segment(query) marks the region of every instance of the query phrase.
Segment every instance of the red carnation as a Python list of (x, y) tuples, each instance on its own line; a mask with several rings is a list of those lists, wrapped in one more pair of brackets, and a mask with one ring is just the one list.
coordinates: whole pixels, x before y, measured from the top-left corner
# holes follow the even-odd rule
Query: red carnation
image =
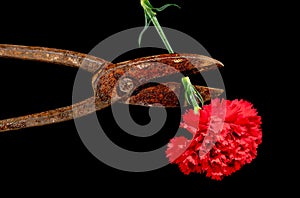
[(176, 137), (170, 140), (166, 153), (171, 163), (176, 163), (184, 174), (188, 174), (192, 172), (202, 173), (206, 172), (206, 176), (216, 180), (220, 180), (224, 177), (238, 170), (244, 165), (251, 162), (257, 156), (257, 147), (262, 142), (261, 117), (257, 115), (256, 109), (254, 109), (252, 104), (244, 100), (232, 100), (234, 101), (214, 99), (209, 105), (204, 105), (202, 110), (199, 111), (199, 114), (194, 114), (194, 110), (188, 110), (183, 116), (183, 121), (180, 126), (186, 129), (194, 135), (191, 141), (183, 137)]

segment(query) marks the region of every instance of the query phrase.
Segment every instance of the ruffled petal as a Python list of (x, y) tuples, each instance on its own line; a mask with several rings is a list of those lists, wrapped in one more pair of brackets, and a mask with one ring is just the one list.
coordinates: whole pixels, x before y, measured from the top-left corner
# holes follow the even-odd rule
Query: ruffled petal
[[(243, 100), (224, 101), (217, 99), (213, 99), (209, 105), (204, 105), (197, 116), (192, 109), (187, 111), (183, 116), (183, 120), (179, 127), (185, 128), (193, 134), (193, 138), (189, 140), (184, 137), (173, 138), (168, 145), (167, 156), (171, 162), (176, 163), (184, 174), (188, 174), (192, 172), (200, 173), (204, 173), (209, 177), (215, 180), (220, 180), (242, 168), (246, 164), (251, 162), (257, 156), (257, 148), (262, 141), (261, 119), (256, 110), (250, 102)], [(220, 122), (220, 118), (225, 118), (224, 122)], [(217, 131), (221, 123), (222, 128)], [(200, 158), (199, 154), (203, 154)], [(221, 108), (226, 108), (225, 111)], [(224, 111), (226, 114), (222, 114)]]

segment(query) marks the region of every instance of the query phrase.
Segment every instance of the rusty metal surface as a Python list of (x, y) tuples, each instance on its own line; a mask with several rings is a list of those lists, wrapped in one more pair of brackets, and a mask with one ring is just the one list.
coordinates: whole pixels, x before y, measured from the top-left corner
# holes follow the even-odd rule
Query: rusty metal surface
[[(68, 106), (43, 112), (2, 120), (0, 120), (0, 132), (20, 129), (30, 127), (38, 126), (65, 121), (81, 117), (102, 109), (118, 101), (127, 104), (146, 106), (154, 106), (177, 107), (179, 106), (178, 98), (181, 90), (183, 89), (180, 83), (174, 82), (167, 82), (143, 88), (138, 92), (132, 95), (134, 88), (142, 86), (146, 82), (158, 78), (181, 73), (185, 75), (191, 74), (195, 74), (222, 67), (222, 63), (209, 57), (195, 54), (162, 54), (154, 56), (144, 57), (115, 64), (106, 61), (100, 58), (76, 52), (65, 50), (40, 47), (24, 46), (0, 44), (0, 57), (7, 58), (15, 58), (19, 59), (45, 62), (80, 68), (85, 70), (94, 74), (91, 80), (94, 91), (94, 95), (87, 99), (78, 103)], [(222, 94), (223, 90), (201, 86), (195, 86), (202, 96), (205, 101), (209, 101), (212, 96), (215, 97)]]

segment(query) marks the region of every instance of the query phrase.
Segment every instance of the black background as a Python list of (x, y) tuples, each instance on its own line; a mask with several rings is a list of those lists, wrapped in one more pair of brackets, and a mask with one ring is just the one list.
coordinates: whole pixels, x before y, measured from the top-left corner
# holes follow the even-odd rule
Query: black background
[[(267, 53), (269, 49), (269, 34), (273, 18), (265, 12), (270, 8), (254, 2), (237, 4), (173, 0), (180, 5), (182, 9), (170, 8), (157, 15), (162, 25), (187, 33), (203, 45), (214, 58), (224, 63), (225, 67), (221, 72), (224, 80), (228, 99), (244, 99), (252, 102), (262, 117), (263, 123), (263, 143), (259, 146), (257, 158), (250, 164), (246, 165), (239, 171), (220, 181), (214, 181), (202, 175), (194, 174), (186, 176), (181, 173), (176, 165), (169, 165), (158, 170), (141, 173), (125, 172), (108, 167), (90, 154), (79, 138), (73, 121), (0, 134), (0, 172), (1, 190), (10, 189), (10, 193), (23, 192), (34, 192), (38, 189), (47, 193), (93, 193), (97, 196), (102, 196), (106, 193), (113, 195), (121, 192), (122, 195), (158, 195), (163, 192), (172, 195), (195, 193), (196, 196), (213, 195), (239, 196), (280, 191), (283, 180), (279, 180), (279, 161), (276, 140), (279, 136), (280, 127), (274, 125), (276, 118), (276, 111), (274, 107), (275, 88), (273, 83), (274, 69), (270, 69)], [(30, 5), (28, 2), (16, 5), (3, 4), (1, 14), (0, 43), (53, 47), (87, 53), (102, 40), (115, 33), (130, 28), (144, 25), (143, 12), (139, 5), (139, 1), (103, 1), (96, 3), (82, 2), (63, 5), (59, 2), (49, 1)], [(76, 73), (75, 69), (48, 64), (5, 59), (0, 59), (0, 88), (1, 92), (0, 119), (46, 110), (71, 104), (73, 83)], [(146, 110), (142, 108), (133, 110), (137, 117), (143, 117), (147, 120)], [(107, 109), (97, 115), (107, 117), (106, 121), (114, 127), (108, 116), (110, 110)], [(152, 5), (158, 7), (171, 1), (153, 1)], [(177, 121), (180, 116), (176, 110), (173, 116)]]

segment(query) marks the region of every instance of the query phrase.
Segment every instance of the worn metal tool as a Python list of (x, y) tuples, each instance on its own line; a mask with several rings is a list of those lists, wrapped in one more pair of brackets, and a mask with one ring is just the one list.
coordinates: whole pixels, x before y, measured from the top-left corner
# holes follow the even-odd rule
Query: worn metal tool
[[(84, 116), (107, 107), (116, 102), (121, 102), (126, 104), (148, 106), (179, 107), (178, 97), (183, 88), (180, 82), (167, 82), (152, 84), (144, 84), (154, 79), (162, 78), (181, 73), (185, 75), (195, 74), (222, 67), (222, 63), (216, 60), (206, 56), (194, 54), (163, 54), (152, 56), (139, 58), (114, 64), (100, 58), (86, 54), (66, 50), (40, 47), (27, 46), (4, 44), (0, 44), (0, 57), (7, 58), (12, 58), (35, 61), (39, 61), (57, 64), (79, 68), (87, 71), (93, 73), (92, 84), (94, 95), (87, 99), (72, 105), (56, 109), (8, 119), (0, 120), (0, 132), (50, 124), (69, 120)], [(196, 85), (195, 86), (200, 93), (205, 101), (209, 101), (211, 97), (215, 97), (223, 93), (223, 89), (212, 88)]]

